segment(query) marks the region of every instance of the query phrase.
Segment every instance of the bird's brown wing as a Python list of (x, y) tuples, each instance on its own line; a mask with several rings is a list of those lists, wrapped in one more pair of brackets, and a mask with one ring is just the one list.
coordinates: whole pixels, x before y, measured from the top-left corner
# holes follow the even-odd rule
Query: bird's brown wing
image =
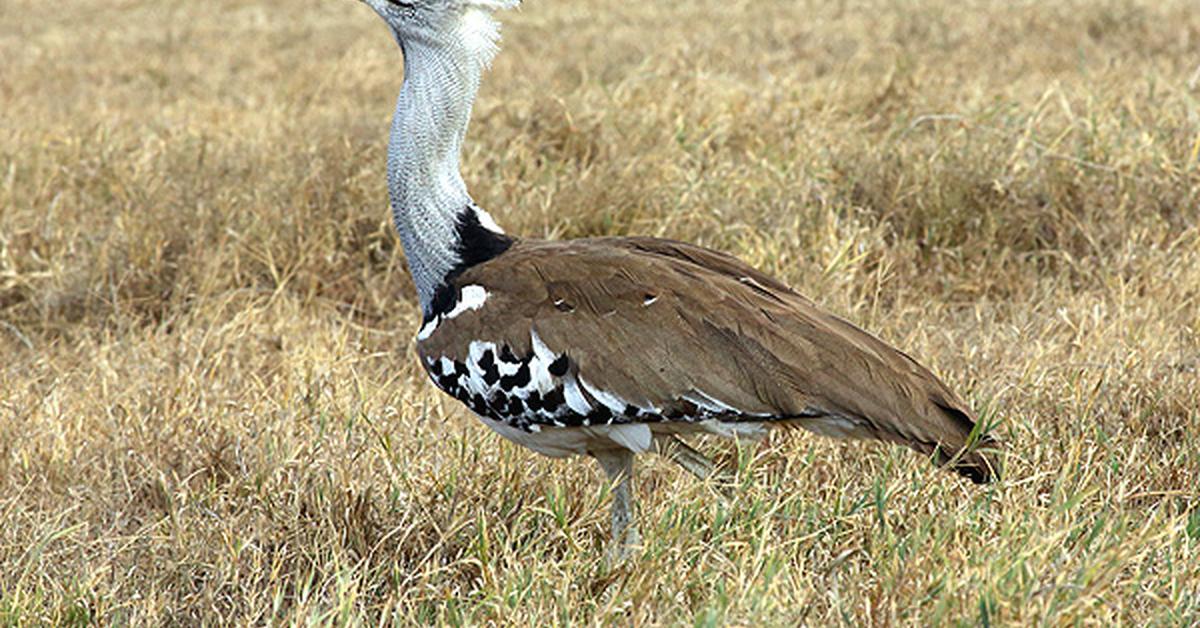
[(991, 479), (1000, 469), (994, 460), (979, 450), (965, 451), (976, 420), (968, 406), (931, 373), (910, 357), (846, 321), (824, 311), (779, 282), (728, 255), (684, 243), (650, 238), (602, 238), (556, 242), (522, 241), (501, 256), (465, 271), (456, 284), (485, 286), (490, 296), (486, 306), (460, 315), (423, 344), (422, 353), (465, 357), (471, 339), (486, 339), (524, 353), (531, 350), (533, 332), (550, 350), (568, 355), (573, 371), (590, 385), (637, 406), (660, 408), (664, 416), (685, 416), (701, 407), (727, 421), (788, 421), (827, 435), (888, 440), (953, 461), (956, 470), (979, 482)]

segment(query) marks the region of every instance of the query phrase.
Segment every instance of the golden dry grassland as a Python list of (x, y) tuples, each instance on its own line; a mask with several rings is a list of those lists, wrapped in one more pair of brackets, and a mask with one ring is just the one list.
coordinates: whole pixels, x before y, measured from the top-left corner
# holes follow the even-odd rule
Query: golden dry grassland
[(738, 453), (726, 441), (700, 444), (738, 472), (739, 491), (730, 499), (660, 459), (646, 458), (638, 485), (645, 548), (621, 568), (605, 567), (608, 492), (594, 463), (544, 459), (501, 440), (425, 381), (412, 350), (419, 316), (387, 210), (383, 157), (389, 117), (402, 76), (399, 53), (379, 18), (352, 0), (71, 0), (0, 0), (0, 624), (170, 623), (737, 624), (1198, 624), (1200, 616), (1200, 8), (1191, 0), (956, 1), (952, 0), (714, 1), (530, 0), (506, 18), (505, 45), (482, 89), (463, 164), (476, 199), (513, 233), (550, 237), (644, 233), (694, 241), (736, 254), (917, 356), (959, 389), (1012, 447), (1005, 482), (979, 489), (896, 447), (784, 434)]

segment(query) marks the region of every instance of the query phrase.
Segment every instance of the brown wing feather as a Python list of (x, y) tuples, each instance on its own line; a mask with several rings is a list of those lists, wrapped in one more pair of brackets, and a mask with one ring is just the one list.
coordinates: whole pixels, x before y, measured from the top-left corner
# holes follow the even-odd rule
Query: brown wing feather
[(684, 243), (650, 238), (600, 238), (557, 242), (521, 241), (505, 254), (466, 271), (456, 283), (484, 285), (491, 294), (487, 306), (453, 319), (454, 333), (438, 333), (423, 344), (422, 352), (432, 355), (465, 355), (469, 340), (483, 338), (508, 344), (516, 351), (529, 351), (531, 328), (553, 350), (566, 352), (584, 379), (635, 404), (669, 408), (698, 393), (750, 415), (794, 422), (819, 432), (894, 441), (954, 463), (954, 469), (976, 481), (990, 481), (1000, 468), (994, 459), (978, 449), (963, 451), (977, 420), (967, 405), (935, 376), (910, 357), (850, 323), (823, 310), (774, 279), (725, 254)]

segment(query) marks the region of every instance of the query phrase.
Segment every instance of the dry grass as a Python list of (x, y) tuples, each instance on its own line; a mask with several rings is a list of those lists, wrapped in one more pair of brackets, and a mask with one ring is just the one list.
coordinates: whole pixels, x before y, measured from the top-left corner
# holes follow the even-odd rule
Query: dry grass
[(0, 527), (0, 623), (327, 622), (754, 624), (1128, 623), (1200, 623), (1200, 20), (1192, 0), (725, 2), (533, 1), (507, 18), (506, 46), (481, 94), (464, 166), (477, 199), (514, 233), (556, 237), (639, 232), (693, 240), (738, 254), (922, 358), (966, 395), (1013, 446), (1008, 481), (978, 490), (894, 447), (829, 442), (797, 433), (735, 458), (744, 486), (730, 501), (659, 460), (648, 460), (639, 485), (646, 550), (624, 570), (603, 568), (607, 500), (597, 469), (584, 461), (548, 461), (500, 440), (426, 383), (411, 352), (418, 315), (385, 210), (383, 140), (401, 76), (396, 48), (369, 9), (345, 0), (217, 0), (193, 3), (5, 0), (0, 6)]

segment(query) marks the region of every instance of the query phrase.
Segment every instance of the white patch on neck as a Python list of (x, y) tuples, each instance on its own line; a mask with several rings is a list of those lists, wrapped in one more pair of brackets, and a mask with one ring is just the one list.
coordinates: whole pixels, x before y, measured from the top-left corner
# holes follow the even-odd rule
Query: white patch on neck
[(483, 228), (498, 234), (503, 234), (505, 233), (501, 227), (497, 224), (492, 216), (484, 209), (477, 207), (472, 207), (476, 214), (478, 221)]

